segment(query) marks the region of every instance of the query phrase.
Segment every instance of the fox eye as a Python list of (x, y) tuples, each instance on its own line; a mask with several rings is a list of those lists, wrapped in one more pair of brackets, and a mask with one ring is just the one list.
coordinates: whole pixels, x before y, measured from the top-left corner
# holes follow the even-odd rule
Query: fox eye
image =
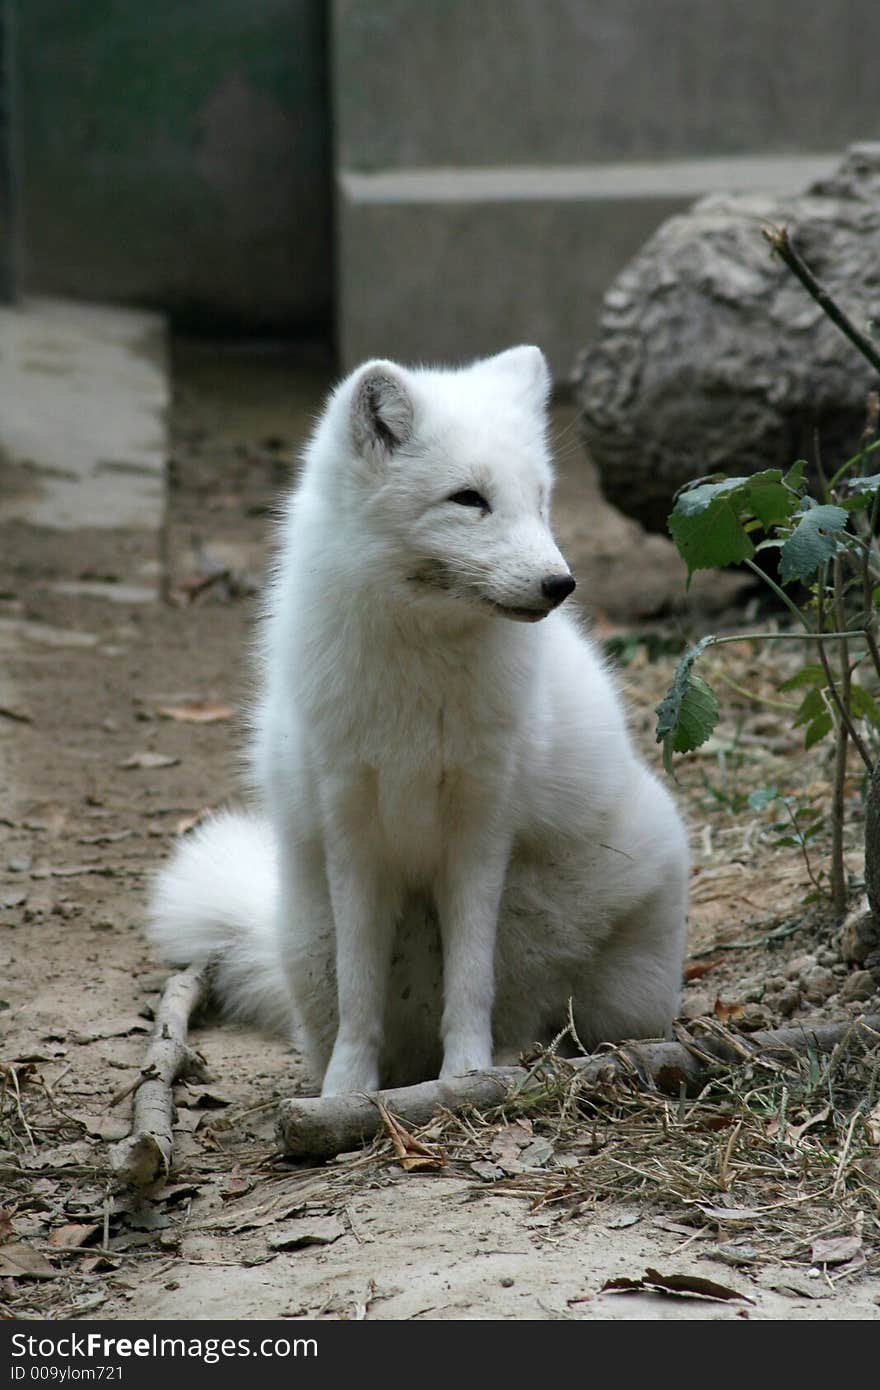
[(473, 489), (465, 489), (452, 494), (447, 500), (463, 506), (479, 508), (486, 512), (490, 512), (491, 508), (488, 502), (480, 493)]

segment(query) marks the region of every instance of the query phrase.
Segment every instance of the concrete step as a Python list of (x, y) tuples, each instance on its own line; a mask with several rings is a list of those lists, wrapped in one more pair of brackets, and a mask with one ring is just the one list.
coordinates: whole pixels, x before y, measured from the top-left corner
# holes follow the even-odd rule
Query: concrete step
[(539, 343), (547, 352), (557, 381), (567, 379), (576, 355), (594, 332), (603, 295), (618, 272), (665, 219), (686, 209), (695, 199), (708, 193), (748, 191), (790, 195), (830, 172), (839, 161), (837, 154), (737, 157), (579, 166), (395, 169), (366, 173), (344, 168), (337, 176), (338, 276), (337, 345), (344, 370), (373, 355), (408, 361), (459, 362), (523, 341)]
[(0, 518), (58, 530), (93, 528), (155, 532), (157, 541), (164, 517), (166, 466), (168, 452), (166, 414), (170, 397), (165, 319), (158, 314), (49, 299), (34, 299), (0, 311)]

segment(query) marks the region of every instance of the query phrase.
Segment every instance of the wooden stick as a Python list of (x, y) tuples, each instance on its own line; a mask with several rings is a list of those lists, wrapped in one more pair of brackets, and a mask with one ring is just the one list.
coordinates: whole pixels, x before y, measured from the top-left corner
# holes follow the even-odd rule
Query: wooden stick
[(190, 1018), (208, 995), (210, 966), (190, 967), (169, 977), (157, 1010), (153, 1034), (145, 1056), (133, 1104), (131, 1135), (110, 1147), (111, 1168), (118, 1179), (130, 1187), (144, 1188), (166, 1178), (170, 1170), (173, 1148), (173, 1085), (179, 1078), (204, 1076), (204, 1060), (186, 1043)]
[[(470, 1106), (483, 1110), (498, 1107), (519, 1091), (538, 1084), (532, 1072), (522, 1067), (503, 1067), (448, 1080), (428, 1082), (379, 1092), (284, 1100), (279, 1104), (276, 1131), (279, 1147), (286, 1156), (297, 1158), (327, 1158), (356, 1148), (372, 1139), (384, 1125), (378, 1102), (409, 1127), (427, 1123), (440, 1108), (456, 1112)], [(828, 1054), (848, 1033), (854, 1039), (880, 1038), (880, 1013), (864, 1017), (810, 1027), (801, 1026), (737, 1036), (708, 1032), (691, 1041), (683, 1029), (678, 1036), (686, 1041), (628, 1042), (609, 1052), (573, 1059), (566, 1063), (578, 1070), (582, 1083), (600, 1083), (623, 1075), (636, 1076), (644, 1085), (677, 1095), (683, 1083), (690, 1093), (704, 1085), (710, 1065), (719, 1064), (735, 1065), (748, 1055), (785, 1059), (810, 1048)]]

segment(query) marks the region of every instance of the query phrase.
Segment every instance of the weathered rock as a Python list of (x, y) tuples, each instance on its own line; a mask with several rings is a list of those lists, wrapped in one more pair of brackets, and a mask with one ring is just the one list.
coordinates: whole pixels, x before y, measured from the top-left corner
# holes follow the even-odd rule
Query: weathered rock
[(876, 384), (876, 374), (769, 248), (761, 233), (761, 224), (787, 225), (795, 249), (859, 327), (880, 319), (880, 142), (852, 146), (836, 173), (797, 198), (775, 200), (765, 195), (706, 197), (687, 213), (667, 221), (615, 281), (606, 296), (597, 339), (580, 357), (575, 372), (585, 442), (599, 469), (604, 492), (613, 503), (654, 530), (664, 530), (675, 491), (688, 480), (716, 472), (750, 473), (769, 466), (787, 468), (798, 457), (814, 458), (814, 435), (817, 430), (825, 463), (832, 466), (855, 451), (864, 425), (867, 392)]

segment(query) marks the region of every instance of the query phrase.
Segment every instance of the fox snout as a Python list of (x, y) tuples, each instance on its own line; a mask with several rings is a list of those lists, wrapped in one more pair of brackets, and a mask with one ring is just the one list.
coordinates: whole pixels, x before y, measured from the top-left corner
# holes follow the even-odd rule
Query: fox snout
[(546, 575), (541, 584), (541, 592), (554, 608), (563, 602), (576, 588), (576, 581), (571, 573), (557, 574)]

